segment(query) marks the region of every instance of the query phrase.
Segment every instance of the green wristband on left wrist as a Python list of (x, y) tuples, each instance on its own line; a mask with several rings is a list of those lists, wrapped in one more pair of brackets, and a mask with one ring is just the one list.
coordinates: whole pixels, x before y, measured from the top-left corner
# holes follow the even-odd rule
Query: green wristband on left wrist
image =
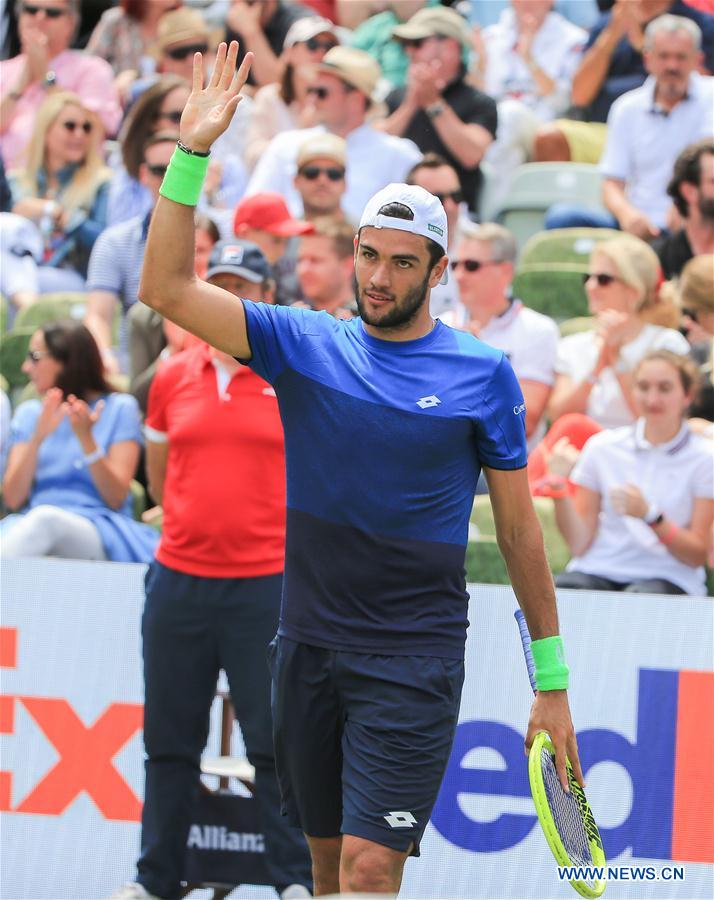
[(540, 691), (565, 690), (568, 686), (569, 669), (565, 661), (563, 642), (559, 635), (553, 636), (533, 641), (531, 647), (535, 668), (536, 687)]

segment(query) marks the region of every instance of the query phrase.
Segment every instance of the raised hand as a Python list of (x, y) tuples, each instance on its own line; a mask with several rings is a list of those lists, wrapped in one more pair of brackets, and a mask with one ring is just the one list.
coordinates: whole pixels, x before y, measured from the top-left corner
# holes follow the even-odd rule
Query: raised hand
[(72, 429), (80, 442), (88, 440), (91, 436), (93, 427), (99, 419), (105, 404), (103, 400), (99, 401), (92, 411), (86, 402), (78, 398), (74, 395), (69, 395), (64, 405)]
[(35, 429), (35, 438), (39, 444), (45, 440), (48, 436), (54, 432), (64, 417), (66, 412), (63, 402), (63, 395), (61, 389), (55, 387), (48, 389), (45, 394), (42, 403), (42, 409), (37, 421)]
[(253, 53), (247, 53), (237, 72), (235, 67), (238, 53), (238, 43), (233, 40), (228, 48), (224, 41), (218, 47), (213, 71), (208, 86), (203, 88), (202, 54), (194, 54), (192, 89), (182, 115), (179, 129), (181, 142), (187, 147), (197, 152), (207, 152), (216, 139), (228, 128), (241, 97), (240, 92), (247, 79), (253, 57)]

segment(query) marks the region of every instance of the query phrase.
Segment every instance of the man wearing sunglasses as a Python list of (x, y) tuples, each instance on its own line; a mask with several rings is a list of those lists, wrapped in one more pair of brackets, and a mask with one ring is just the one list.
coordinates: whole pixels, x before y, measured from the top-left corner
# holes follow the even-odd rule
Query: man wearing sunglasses
[(497, 111), (495, 100), (465, 82), (466, 69), (461, 58), (465, 48), (470, 48), (470, 33), (466, 21), (454, 10), (439, 6), (421, 9), (404, 24), (396, 27), (393, 32), (394, 37), (401, 41), (410, 59), (407, 85), (391, 92), (385, 100), (390, 114), (383, 126), (388, 133), (407, 137), (414, 141), (423, 153), (434, 152), (444, 157), (457, 171), (466, 203), (471, 211), (475, 211), (480, 183), (479, 165), (487, 149), (496, 136)]
[(518, 379), (525, 401), (525, 425), (529, 451), (545, 433), (544, 412), (555, 381), (555, 366), (559, 333), (557, 325), (551, 318), (526, 307), (511, 292), (517, 248), (515, 237), (502, 226), (490, 223), (479, 225), (464, 222), (450, 265), (453, 279), (458, 283), (461, 303), (458, 309), (441, 316), (442, 320), (453, 326), (470, 332), (481, 340), (506, 354)]
[(16, 5), (21, 51), (19, 55), (0, 63), (0, 152), (8, 169), (22, 165), (21, 155), (31, 136), (37, 112), (48, 92), (55, 90), (71, 91), (80, 97), (84, 106), (97, 113), (108, 135), (113, 137), (119, 125), (122, 113), (111, 67), (107, 61), (69, 48), (80, 25), (79, 0), (17, 0)]
[(329, 134), (318, 134), (307, 139), (300, 148), (297, 160), (297, 170), (294, 180), (294, 184), (302, 200), (303, 208), (303, 218), (307, 221), (323, 218), (346, 221), (341, 205), (346, 186), (346, 143), (340, 136)]
[(303, 212), (301, 199), (293, 182), (300, 147), (307, 138), (325, 131), (342, 137), (346, 141), (347, 179), (342, 208), (350, 221), (358, 222), (363, 209), (370, 196), (386, 184), (403, 181), (407, 172), (422, 156), (412, 141), (386, 134), (372, 125), (367, 118), (372, 106), (374, 92), (380, 77), (379, 65), (366, 53), (352, 47), (336, 46), (327, 52), (319, 66), (316, 81), (308, 90), (319, 126), (315, 129), (299, 129), (282, 132), (272, 139), (253, 172), (246, 191), (248, 195), (264, 191), (276, 191), (284, 196), (293, 215), (301, 216)]
[[(202, 15), (198, 10), (182, 7), (164, 14), (158, 22), (156, 48), (158, 54), (157, 71), (162, 74), (175, 74), (190, 82), (192, 75), (194, 54), (201, 51), (204, 61), (208, 56), (209, 46), (221, 37), (218, 33), (212, 34)], [(204, 79), (207, 73), (204, 65)]]

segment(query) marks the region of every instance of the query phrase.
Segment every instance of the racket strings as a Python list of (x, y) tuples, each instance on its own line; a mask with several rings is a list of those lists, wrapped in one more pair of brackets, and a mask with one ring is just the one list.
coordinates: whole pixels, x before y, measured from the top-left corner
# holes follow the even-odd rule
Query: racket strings
[[(541, 763), (544, 786), (549, 807), (558, 833), (572, 865), (590, 866), (594, 864), (587, 835), (584, 826), (581, 813), (576, 800), (572, 793), (566, 793), (562, 787), (555, 766), (554, 755), (544, 746), (541, 751)], [(593, 881), (585, 882), (594, 885)]]

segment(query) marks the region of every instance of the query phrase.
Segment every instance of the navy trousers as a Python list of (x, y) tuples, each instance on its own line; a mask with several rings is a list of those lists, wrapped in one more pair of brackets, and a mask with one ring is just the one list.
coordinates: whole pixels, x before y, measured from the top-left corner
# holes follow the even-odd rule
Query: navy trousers
[(146, 600), (142, 622), (145, 687), (145, 726), (146, 773), (141, 845), (137, 879), (149, 893), (168, 900), (178, 897), (191, 815), (199, 787), (201, 754), (207, 742), (210, 710), (220, 669), (225, 670), (235, 711), (244, 737), (248, 757), (256, 772), (256, 803), (266, 846), (266, 861), (278, 892), (291, 883), (312, 886), (310, 858), (303, 835), (280, 815), (280, 797), (275, 768), (270, 707), (270, 679), (266, 656), (267, 646), (277, 630), (282, 580), (280, 575), (247, 579), (207, 578), (185, 575), (154, 561), (146, 576)]

